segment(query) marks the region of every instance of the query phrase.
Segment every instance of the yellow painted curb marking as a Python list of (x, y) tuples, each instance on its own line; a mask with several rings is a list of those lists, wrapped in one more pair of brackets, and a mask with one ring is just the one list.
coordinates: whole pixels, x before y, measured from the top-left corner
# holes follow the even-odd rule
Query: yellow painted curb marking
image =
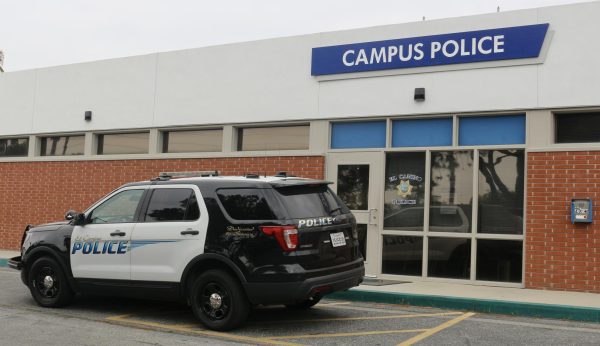
[(437, 333), (454, 325), (476, 314), (469, 311), (469, 313), (465, 313), (453, 319), (443, 323), (436, 327), (432, 328), (401, 343), (397, 346), (408, 346), (413, 344)]
[(260, 321), (260, 323), (288, 323), (311, 322), (336, 321), (349, 321), (372, 320), (391, 319), (406, 318), (429, 317), (441, 316), (458, 315), (462, 313), (456, 312), (448, 312), (446, 313), (434, 313), (412, 314), (393, 315), (381, 316), (355, 317), (329, 318), (318, 318), (302, 320), (289, 320), (267, 321)]
[(130, 319), (123, 317), (129, 315), (123, 315), (121, 316), (115, 316), (106, 318), (106, 320), (122, 323), (128, 325), (150, 327), (169, 330), (201, 335), (249, 343), (274, 345), (289, 346), (297, 346), (301, 344), (291, 343), (281, 341), (271, 340), (268, 338), (258, 338), (238, 335), (214, 331), (197, 329), (192, 325), (161, 324), (162, 323)]
[(377, 331), (355, 332), (342, 333), (320, 334), (314, 334), (296, 335), (282, 336), (270, 337), (270, 339), (294, 339), (317, 338), (343, 337), (354, 336), (359, 336), (376, 335), (385, 334), (408, 333), (415, 333), (424, 332), (430, 329), (415, 329), (413, 330), (393, 330)]

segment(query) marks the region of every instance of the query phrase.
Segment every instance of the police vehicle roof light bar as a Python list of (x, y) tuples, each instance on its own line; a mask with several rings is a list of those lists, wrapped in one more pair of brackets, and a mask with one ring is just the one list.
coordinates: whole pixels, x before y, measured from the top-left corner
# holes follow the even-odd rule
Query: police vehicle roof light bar
[(212, 170), (214, 171), (197, 171), (169, 172), (160, 172), (159, 175), (157, 179), (170, 179), (174, 178), (195, 177), (204, 177), (219, 176), (219, 172), (216, 170)]

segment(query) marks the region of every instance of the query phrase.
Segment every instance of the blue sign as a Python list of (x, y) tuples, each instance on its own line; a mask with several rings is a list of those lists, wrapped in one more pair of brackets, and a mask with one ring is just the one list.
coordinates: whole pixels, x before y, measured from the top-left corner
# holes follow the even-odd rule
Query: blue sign
[(534, 58), (539, 56), (549, 24), (541, 24), (465, 32), (381, 41), (312, 48), (312, 67), (311, 72), (313, 76), (394, 69), (455, 64), (514, 59)]

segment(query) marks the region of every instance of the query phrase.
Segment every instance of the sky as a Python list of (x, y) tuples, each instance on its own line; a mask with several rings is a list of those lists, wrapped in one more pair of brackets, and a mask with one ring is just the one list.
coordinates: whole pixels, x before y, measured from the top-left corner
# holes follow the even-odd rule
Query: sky
[(0, 0), (0, 48), (5, 54), (4, 68), (6, 72), (120, 57), (238, 42), (398, 23), (445, 18), (496, 12), (499, 5), (501, 11), (565, 4), (585, 1), (577, 0), (361, 0), (113, 0)]

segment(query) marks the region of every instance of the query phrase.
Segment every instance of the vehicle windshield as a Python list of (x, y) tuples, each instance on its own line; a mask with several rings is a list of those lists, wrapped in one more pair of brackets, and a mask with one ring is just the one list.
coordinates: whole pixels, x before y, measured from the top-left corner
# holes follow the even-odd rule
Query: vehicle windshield
[(291, 218), (297, 219), (324, 216), (333, 216), (348, 213), (350, 212), (340, 199), (325, 185), (303, 185), (299, 186), (276, 188), (275, 191), (282, 202)]

